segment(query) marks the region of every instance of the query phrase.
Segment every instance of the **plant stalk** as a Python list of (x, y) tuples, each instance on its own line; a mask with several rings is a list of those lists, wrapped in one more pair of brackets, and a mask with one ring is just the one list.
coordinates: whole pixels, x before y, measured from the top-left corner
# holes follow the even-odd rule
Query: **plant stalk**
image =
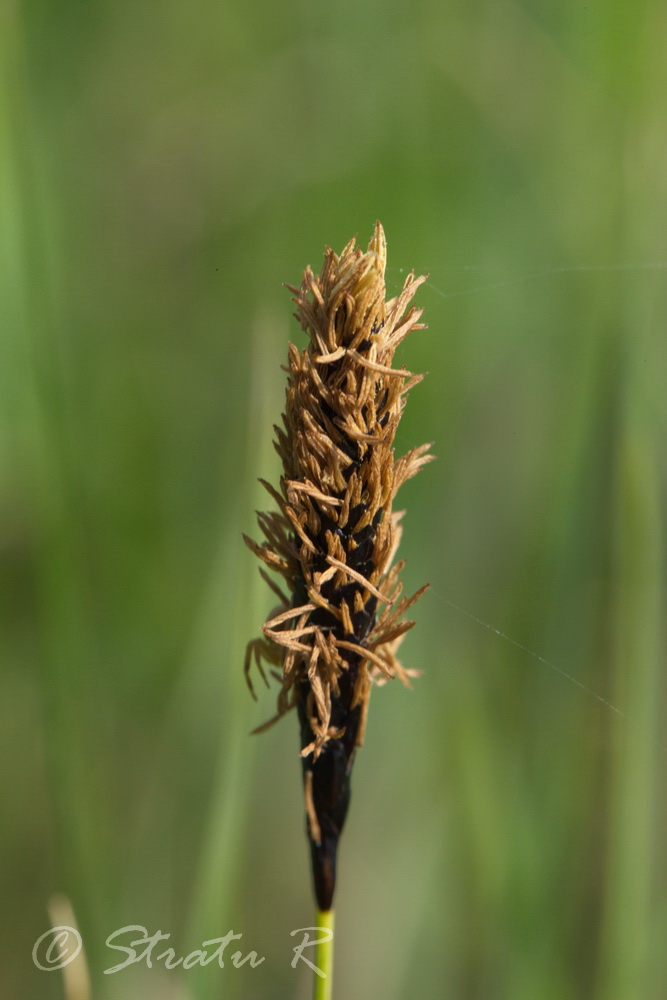
[(316, 925), (320, 932), (329, 931), (329, 934), (321, 933), (317, 943), (316, 948), (314, 964), (324, 975), (314, 974), (313, 1000), (331, 1000), (333, 981), (334, 933), (334, 908), (324, 911), (318, 908), (316, 914)]

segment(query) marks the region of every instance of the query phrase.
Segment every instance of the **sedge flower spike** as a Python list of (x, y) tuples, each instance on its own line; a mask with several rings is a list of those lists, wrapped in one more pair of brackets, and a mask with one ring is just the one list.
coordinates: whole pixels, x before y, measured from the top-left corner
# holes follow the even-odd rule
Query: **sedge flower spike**
[(284, 467), (279, 490), (261, 480), (278, 507), (276, 511), (257, 515), (265, 541), (244, 540), (266, 566), (284, 579), (285, 591), (264, 570), (260, 571), (281, 602), (263, 627), (263, 637), (248, 644), (245, 668), (251, 690), (250, 666), (253, 659), (266, 682), (263, 663), (271, 664), (281, 685), (276, 716), (262, 730), (295, 706), (299, 717), (306, 815), (317, 903), (321, 911), (331, 910), (335, 885), (337, 846), (349, 806), (351, 770), (356, 749), (362, 744), (372, 684), (398, 678), (407, 686), (414, 671), (404, 669), (395, 655), (401, 638), (415, 623), (402, 617), (427, 587), (410, 597), (401, 596), (401, 562), (393, 563), (401, 532), (401, 513), (391, 510), (396, 490), (431, 458), (426, 444), (395, 459), (392, 444), (409, 389), (424, 377), (391, 365), (396, 348), (411, 331), (422, 328), (420, 309), (408, 306), (425, 277), (408, 276), (399, 295), (385, 302), (386, 239), (379, 221), (365, 253), (351, 240), (339, 256), (328, 247), (319, 277), (307, 267), (300, 288), (290, 286), (297, 308), (296, 316), (310, 340), (305, 350), (290, 344), (284, 425), (275, 429), (275, 445)]

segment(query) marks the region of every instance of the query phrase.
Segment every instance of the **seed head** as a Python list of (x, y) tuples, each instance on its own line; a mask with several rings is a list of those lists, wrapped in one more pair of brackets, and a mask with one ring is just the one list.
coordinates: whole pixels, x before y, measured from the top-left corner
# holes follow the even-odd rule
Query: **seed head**
[(424, 277), (408, 276), (398, 297), (385, 301), (386, 239), (379, 221), (366, 253), (350, 241), (339, 256), (328, 247), (319, 277), (307, 267), (300, 288), (292, 287), (297, 317), (310, 342), (301, 352), (290, 343), (284, 426), (275, 428), (275, 444), (283, 466), (279, 490), (262, 480), (278, 509), (258, 516), (265, 541), (244, 540), (263, 562), (285, 580), (286, 592), (261, 570), (281, 602), (262, 629), (264, 637), (249, 644), (245, 662), (248, 681), (252, 655), (265, 681), (264, 662), (274, 665), (280, 684), (277, 715), (264, 728), (295, 706), (299, 714), (308, 830), (312, 850), (316, 892), (321, 910), (330, 908), (335, 880), (336, 848), (349, 803), (349, 778), (356, 748), (362, 744), (372, 684), (398, 677), (407, 686), (412, 673), (399, 664), (395, 650), (414, 622), (402, 618), (427, 587), (408, 598), (401, 596), (400, 562), (393, 563), (401, 532), (401, 513), (391, 510), (396, 490), (430, 460), (429, 445), (419, 446), (396, 460), (392, 446), (408, 390), (424, 377), (392, 366), (395, 350), (410, 331), (421, 328), (421, 310), (407, 307)]

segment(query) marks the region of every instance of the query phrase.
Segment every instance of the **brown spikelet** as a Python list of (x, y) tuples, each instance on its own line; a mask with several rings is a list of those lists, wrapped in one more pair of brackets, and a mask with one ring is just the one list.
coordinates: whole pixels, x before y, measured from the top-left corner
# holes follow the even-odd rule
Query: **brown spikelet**
[(335, 883), (336, 848), (349, 803), (349, 781), (355, 750), (362, 743), (372, 684), (396, 677), (408, 685), (410, 674), (396, 659), (396, 648), (413, 622), (401, 618), (426, 588), (409, 598), (401, 596), (400, 563), (392, 564), (400, 536), (400, 513), (391, 511), (397, 489), (431, 459), (425, 444), (395, 460), (392, 444), (409, 389), (423, 377), (391, 365), (395, 350), (408, 333), (420, 327), (421, 310), (407, 307), (424, 277), (408, 276), (399, 296), (385, 302), (386, 239), (379, 221), (366, 253), (356, 247), (354, 238), (338, 256), (328, 247), (319, 277), (307, 267), (300, 288), (292, 288), (297, 318), (310, 340), (303, 352), (290, 343), (284, 427), (277, 427), (275, 444), (283, 464), (279, 490), (262, 481), (278, 510), (257, 515), (265, 540), (260, 546), (246, 537), (247, 544), (268, 567), (282, 576), (286, 593), (262, 571), (280, 602), (263, 628), (263, 638), (249, 643), (245, 671), (252, 692), (250, 669), (252, 658), (266, 682), (263, 661), (279, 669), (278, 714), (260, 730), (296, 706), (300, 722), (307, 822), (318, 905), (324, 911), (331, 907)]

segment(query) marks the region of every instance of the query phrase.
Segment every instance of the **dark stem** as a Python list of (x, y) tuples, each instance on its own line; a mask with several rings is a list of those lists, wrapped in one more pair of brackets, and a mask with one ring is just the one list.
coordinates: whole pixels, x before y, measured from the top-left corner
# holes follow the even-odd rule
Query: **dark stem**
[[(309, 821), (306, 826), (310, 847), (315, 896), (319, 910), (327, 911), (332, 908), (336, 879), (337, 848), (349, 807), (351, 788), (350, 782), (361, 710), (360, 706), (350, 709), (358, 668), (358, 661), (349, 666), (339, 680), (340, 696), (333, 697), (331, 723), (335, 727), (345, 727), (345, 731), (339, 739), (329, 740), (316, 760), (310, 755), (302, 760), (304, 787), (308, 779), (308, 773), (312, 775), (311, 784), (312, 800), (320, 831), (320, 843), (314, 841)], [(297, 706), (299, 715), (301, 749), (312, 742), (313, 735), (306, 707), (309, 685), (301, 681)]]

